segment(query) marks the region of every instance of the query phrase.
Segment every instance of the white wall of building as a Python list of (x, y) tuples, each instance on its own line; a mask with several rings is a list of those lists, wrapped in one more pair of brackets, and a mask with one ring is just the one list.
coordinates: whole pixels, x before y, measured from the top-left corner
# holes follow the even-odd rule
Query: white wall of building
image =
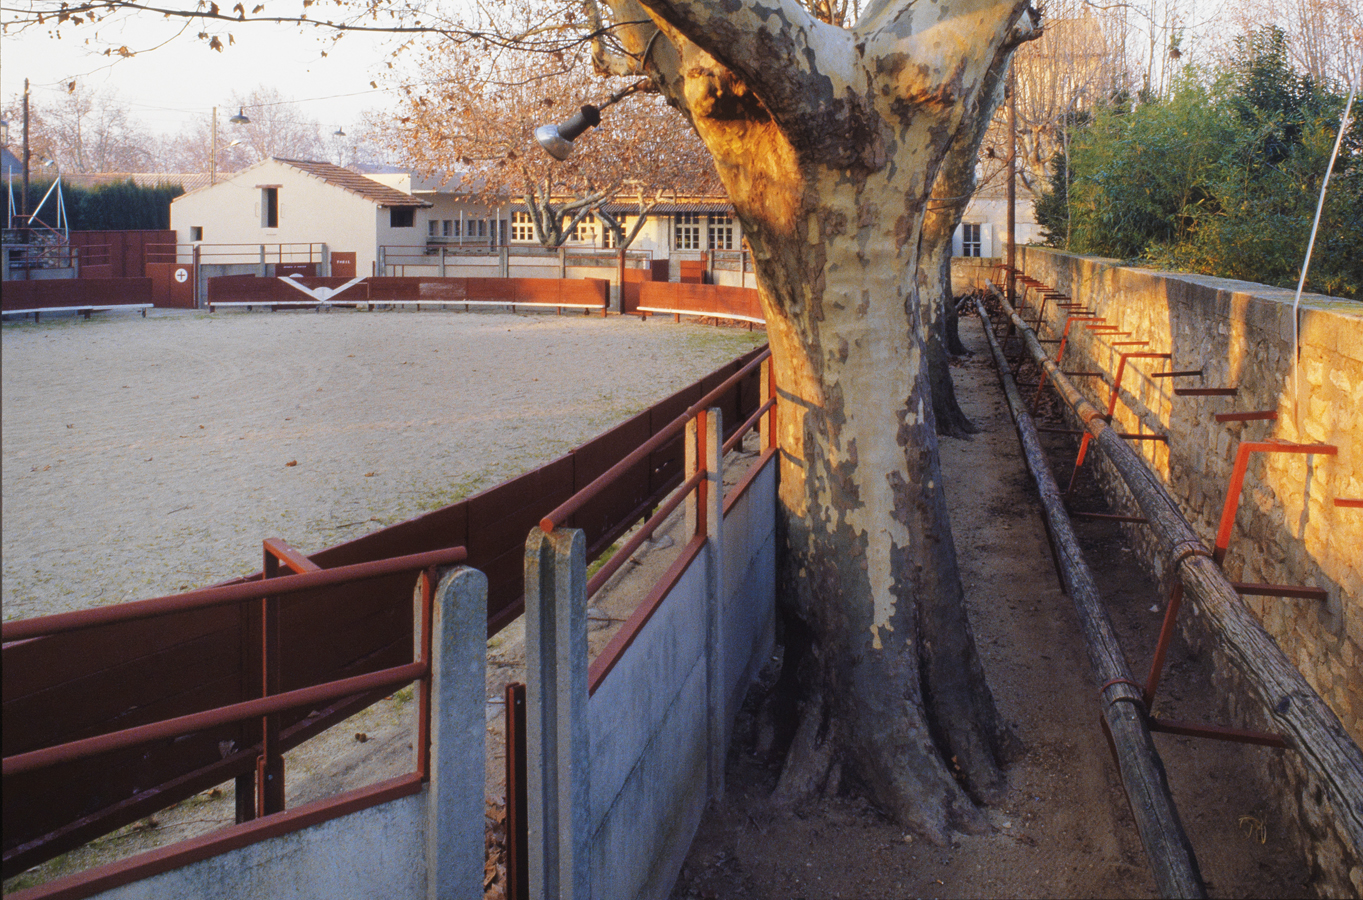
[[(1003, 257), (1007, 251), (1007, 222), (1008, 206), (1006, 198), (989, 195), (978, 195), (970, 202), (954, 235), (952, 252), (954, 256), (966, 256), (963, 240), (964, 226), (971, 224), (980, 224), (980, 257)], [(1040, 244), (1044, 239), (1041, 227), (1035, 221), (1033, 202), (1020, 193), (1015, 214), (1016, 241), (1019, 246), (1033, 243)]]
[[(216, 184), (181, 196), (171, 204), (171, 225), (180, 244), (194, 243), (192, 227), (202, 228), (202, 245), (325, 244), (331, 252), (355, 252), (358, 274), (372, 273), (379, 243), (424, 245), (423, 210), (417, 209), (415, 227), (394, 229), (389, 225), (390, 211), (363, 197), (329, 183), (282, 162), (267, 160), (242, 172), (226, 175)], [(278, 196), (277, 227), (269, 228), (262, 224), (262, 191), (267, 186), (277, 186)]]

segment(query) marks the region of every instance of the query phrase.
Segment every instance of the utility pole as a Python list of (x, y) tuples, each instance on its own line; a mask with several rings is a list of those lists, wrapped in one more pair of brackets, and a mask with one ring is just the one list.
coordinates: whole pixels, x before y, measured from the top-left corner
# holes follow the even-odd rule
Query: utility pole
[(1015, 299), (1016, 233), (1016, 131), (1017, 127), (1016, 108), (1015, 71), (1010, 60), (1007, 86), (1009, 142), (1007, 190), (1007, 268), (1008, 266), (1006, 293), (1010, 305), (1015, 304)]
[[(30, 135), (29, 79), (26, 78), (24, 84), (23, 107), (23, 179), (21, 203), (21, 218), (23, 223), (20, 242), (25, 245), (29, 244), (31, 237), (31, 222), (29, 217), (30, 169), (31, 156)], [(32, 278), (31, 269), (32, 260), (30, 252), (25, 248), (23, 261), (24, 277), (26, 281)]]
[(26, 77), (24, 84), (23, 108), (23, 184), (20, 213), (26, 228), (29, 224), (27, 220), (29, 203), (30, 181), (30, 164), (31, 158), (30, 135), (29, 81)]
[(211, 137), (210, 168), (210, 185), (216, 184), (216, 164), (217, 142), (217, 107), (214, 106), (212, 112)]

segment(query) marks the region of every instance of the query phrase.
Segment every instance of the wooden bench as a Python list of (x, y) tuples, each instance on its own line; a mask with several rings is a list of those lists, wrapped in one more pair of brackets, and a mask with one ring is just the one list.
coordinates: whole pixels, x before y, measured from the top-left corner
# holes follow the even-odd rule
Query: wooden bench
[(354, 302), (338, 301), (301, 300), (297, 301), (208, 301), (209, 312), (215, 312), (219, 308), (244, 308), (249, 311), (256, 307), (267, 308), (271, 311), (276, 311), (280, 309), (315, 309), (320, 312), (325, 308), (338, 307), (357, 308), (364, 305), (363, 301)]
[(381, 298), (369, 300), (357, 305), (367, 305), (369, 310), (384, 306), (393, 307), (401, 307), (415, 306), (418, 311), (424, 306), (446, 309), (450, 307), (462, 307), (466, 310), (471, 306), (486, 306), (509, 307), (513, 313), (517, 307), (556, 308), (561, 313), (564, 308), (580, 308), (587, 314), (594, 310), (601, 310), (604, 317), (606, 310), (600, 303), (564, 302), (552, 302), (473, 299), (425, 299), (413, 300), (385, 299)]
[(146, 310), (154, 307), (154, 304), (111, 304), (109, 305), (77, 305), (9, 310), (0, 311), (0, 316), (8, 317), (33, 314), (35, 323), (38, 322), (42, 313), (79, 312), (87, 321), (94, 311), (129, 310), (137, 310), (141, 312), (142, 317), (146, 317)]

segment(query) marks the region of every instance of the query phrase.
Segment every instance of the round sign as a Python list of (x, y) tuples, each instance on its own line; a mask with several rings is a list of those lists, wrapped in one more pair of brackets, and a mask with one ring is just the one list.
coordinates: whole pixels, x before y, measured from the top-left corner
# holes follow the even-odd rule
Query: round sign
[(175, 280), (179, 283), (184, 283), (188, 280), (189, 276), (187, 269), (183, 268), (178, 268), (174, 274)]

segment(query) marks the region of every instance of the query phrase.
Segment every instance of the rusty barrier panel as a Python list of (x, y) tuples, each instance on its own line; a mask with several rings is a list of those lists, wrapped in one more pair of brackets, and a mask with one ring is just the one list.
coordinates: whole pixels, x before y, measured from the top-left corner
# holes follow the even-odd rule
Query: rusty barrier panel
[[(566, 305), (605, 308), (609, 294), (609, 281), (600, 279), (370, 277), (338, 296), (336, 302), (419, 303), (495, 302), (508, 305), (529, 304), (544, 306)], [(264, 306), (276, 303), (307, 301), (307, 296), (274, 277), (262, 278), (254, 274), (208, 278), (208, 299), (210, 303), (252, 303)], [(294, 280), (304, 287), (341, 287), (348, 279), (341, 277), (318, 277), (308, 275)], [(285, 275), (285, 268), (304, 269), (315, 268), (314, 264), (279, 264), (279, 273)]]
[(91, 279), (19, 280), (6, 281), (0, 296), (0, 307), (5, 311), (19, 311), (31, 309), (150, 304), (152, 291), (151, 280), (147, 278), (91, 278)]
[[(248, 303), (266, 306), (277, 303), (309, 302), (308, 295), (286, 284), (277, 277), (262, 277), (255, 275), (231, 275), (207, 278), (207, 294), (209, 303)], [(338, 277), (301, 277), (292, 280), (307, 288), (325, 287), (338, 288), (345, 284), (349, 279)], [(362, 302), (367, 299), (366, 283), (354, 286), (338, 297), (337, 302)], [(281, 266), (302, 264), (280, 264)]]
[[(146, 276), (147, 248), (149, 244), (175, 244), (177, 234), (172, 230), (117, 230), (113, 231), (72, 231), (69, 235), (70, 246), (78, 248), (81, 264), (80, 278), (95, 277), (134, 278)], [(103, 274), (87, 270), (88, 265), (108, 272)]]
[[(259, 697), (262, 641), (257, 600), (227, 607), (190, 611), (3, 645), (4, 756)], [(3, 841), (6, 877), (208, 788), (254, 771), (260, 743), (259, 724), (244, 722), (5, 779)], [(489, 580), (489, 636), (514, 619), (523, 607), (523, 557), (526, 536), (541, 518), (672, 422), (761, 350), (743, 356), (559, 459), (457, 503), (313, 554), (311, 560), (324, 569), (461, 545), (467, 548), (467, 564), (485, 572)], [(283, 596), (280, 603), (281, 690), (290, 690), (399, 665), (413, 659), (412, 593), (415, 576), (393, 575)], [(681, 438), (659, 448), (618, 487), (586, 503), (577, 515), (595, 557), (642, 517), (682, 480)], [(386, 695), (386, 691), (280, 716), (285, 751)], [(737, 427), (759, 404), (759, 373), (755, 371), (719, 402), (728, 431)]]
[(764, 316), (756, 289), (710, 285), (657, 282), (640, 284), (639, 306), (648, 310), (703, 316), (738, 319), (743, 321), (764, 322)]
[(706, 284), (707, 266), (705, 261), (680, 260), (679, 265), (679, 282), (685, 284)]
[(632, 314), (637, 313), (640, 300), (640, 284), (653, 280), (653, 273), (651, 269), (625, 268), (624, 273), (624, 282), (622, 290), (622, 314)]

